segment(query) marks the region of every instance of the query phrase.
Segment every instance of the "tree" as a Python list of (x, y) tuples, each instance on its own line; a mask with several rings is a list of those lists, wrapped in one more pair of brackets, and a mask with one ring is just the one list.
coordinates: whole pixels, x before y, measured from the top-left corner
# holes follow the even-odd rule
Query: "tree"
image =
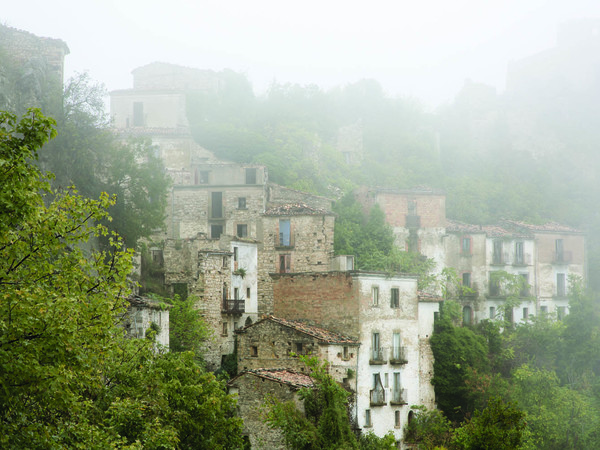
[(182, 300), (177, 294), (169, 302), (173, 305), (170, 311), (170, 318), (169, 341), (170, 350), (174, 352), (180, 352), (189, 351), (200, 360), (202, 344), (210, 337), (210, 332), (203, 320), (200, 311), (194, 307), (196, 300), (193, 296)]
[(87, 74), (80, 74), (67, 82), (63, 96), (63, 113), (56, 119), (60, 133), (47, 146), (41, 160), (42, 167), (53, 172), (55, 176), (53, 183), (54, 188), (76, 186), (81, 193), (90, 198), (96, 198), (103, 192), (116, 196), (116, 201), (108, 209), (113, 220), (104, 223), (110, 230), (118, 232), (128, 247), (134, 248), (140, 237), (148, 237), (157, 229), (164, 227), (166, 196), (169, 180), (149, 140), (132, 140), (120, 143), (110, 128), (110, 124), (104, 109), (105, 86), (91, 81)]
[[(0, 178), (0, 200), (6, 214), (0, 215), (0, 400), (0, 446), (4, 448), (201, 448), (212, 449), (241, 448), (241, 420), (234, 417), (235, 401), (226, 394), (224, 385), (196, 364), (191, 353), (165, 354), (158, 352), (150, 339), (126, 339), (124, 328), (119, 325), (125, 312), (125, 298), (129, 292), (128, 275), (132, 270), (131, 251), (124, 250), (122, 241), (101, 224), (113, 199), (104, 193), (97, 201), (78, 195), (75, 190), (53, 192), (32, 162), (43, 143), (54, 134), (53, 121), (44, 117), (35, 109), (18, 123), (12, 114), (1, 113), (0, 166), (8, 175)], [(109, 247), (106, 251), (88, 250), (85, 243), (100, 236), (108, 236)]]
[(404, 442), (418, 445), (418, 449), (430, 449), (436, 447), (446, 447), (450, 442), (453, 430), (451, 424), (441, 411), (436, 409), (432, 410), (428, 410), (423, 406), (418, 406), (414, 405), (410, 408), (415, 412), (413, 417), (404, 429)]
[(473, 417), (462, 424), (460, 428), (455, 430), (453, 438), (453, 448), (469, 450), (481, 449), (498, 450), (512, 450), (521, 448), (524, 441), (524, 434), (527, 425), (525, 421), (525, 413), (517, 408), (515, 404), (505, 403), (499, 398), (492, 400), (482, 412), (476, 411)]
[(265, 422), (270, 426), (281, 430), (286, 444), (289, 448), (306, 450), (317, 449), (372, 449), (391, 450), (395, 448), (393, 434), (380, 438), (374, 435), (370, 435), (357, 440), (351, 429), (347, 406), (349, 393), (334, 380), (327, 372), (327, 363), (319, 363), (316, 357), (299, 356), (310, 369), (310, 373), (314, 383), (314, 388), (301, 388), (300, 397), (304, 404), (304, 414), (299, 410), (293, 402), (281, 402), (274, 398), (267, 399), (265, 406)]

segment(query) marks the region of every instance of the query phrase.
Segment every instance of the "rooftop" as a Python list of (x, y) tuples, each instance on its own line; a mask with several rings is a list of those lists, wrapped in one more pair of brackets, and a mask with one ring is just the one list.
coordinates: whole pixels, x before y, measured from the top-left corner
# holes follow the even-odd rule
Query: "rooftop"
[(305, 215), (332, 215), (333, 213), (324, 209), (320, 208), (315, 208), (311, 207), (304, 203), (288, 203), (284, 204), (275, 206), (269, 208), (265, 211), (264, 215), (271, 216), (282, 216)]
[(314, 386), (312, 378), (308, 375), (303, 373), (292, 371), (288, 369), (253, 369), (249, 370), (246, 370), (241, 373), (229, 381), (228, 385), (232, 385), (237, 379), (245, 375), (252, 375), (269, 380), (278, 382), (297, 388), (307, 387), (309, 388)]

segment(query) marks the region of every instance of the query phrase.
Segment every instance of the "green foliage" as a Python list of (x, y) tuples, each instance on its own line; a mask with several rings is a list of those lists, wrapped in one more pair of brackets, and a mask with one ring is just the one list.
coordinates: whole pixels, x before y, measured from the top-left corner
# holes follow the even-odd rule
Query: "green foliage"
[(211, 337), (211, 333), (205, 323), (199, 310), (195, 308), (196, 300), (193, 296), (182, 300), (177, 294), (169, 301), (172, 305), (169, 315), (170, 324), (169, 331), (169, 344), (171, 352), (182, 352), (189, 351), (193, 353), (198, 360), (201, 360), (201, 349), (203, 344)]
[(342, 449), (359, 448), (358, 443), (351, 429), (347, 410), (348, 392), (335, 382), (327, 372), (325, 364), (320, 364), (315, 357), (310, 357), (299, 356), (310, 368), (314, 384), (314, 388), (304, 388), (300, 390), (300, 397), (304, 402), (305, 414), (301, 413), (292, 402), (281, 402), (274, 398), (267, 399), (265, 413), (265, 421), (270, 427), (280, 429), (283, 434), (287, 447), (294, 449)]
[(134, 248), (140, 237), (147, 237), (155, 230), (164, 227), (166, 196), (169, 181), (163, 169), (162, 163), (148, 140), (134, 140), (121, 144), (112, 131), (104, 110), (103, 96), (107, 95), (103, 86), (92, 82), (85, 73), (69, 80), (64, 90), (64, 112), (56, 118), (60, 132), (45, 149), (44, 155), (40, 158), (41, 166), (55, 174), (54, 187), (76, 186), (83, 195), (94, 199), (104, 192), (116, 196), (116, 202), (108, 209), (113, 220), (104, 222), (108, 228), (119, 233), (128, 247)]
[[(0, 447), (17, 449), (42, 448), (178, 448), (221, 449), (242, 447), (241, 420), (235, 417), (235, 400), (226, 394), (224, 385), (194, 362), (192, 353), (160, 354), (149, 339), (127, 339), (123, 328), (119, 326), (126, 308), (125, 299), (128, 293), (127, 275), (131, 272), (131, 251), (123, 250), (123, 243), (112, 233), (108, 239), (111, 248), (104, 252), (84, 250), (83, 245), (91, 239), (110, 234), (101, 222), (114, 199), (104, 194), (96, 201), (77, 195), (76, 191), (51, 192), (29, 160), (50, 133), (51, 122), (34, 110), (17, 125), (11, 115), (5, 115), (13, 130), (5, 128), (0, 150), (19, 177), (15, 180), (9, 176), (0, 179), (2, 193), (20, 200), (5, 204), (12, 209), (11, 215), (0, 214), (0, 334)], [(154, 325), (148, 335), (159, 331)]]
[(453, 429), (449, 421), (439, 409), (429, 410), (423, 406), (412, 405), (410, 409), (414, 411), (414, 415), (407, 425), (404, 430), (404, 441), (411, 444), (416, 444), (419, 449), (429, 449), (440, 446), (446, 446), (449, 444)]
[(361, 270), (384, 271), (390, 273), (406, 273), (419, 275), (422, 280), (428, 280), (427, 275), (433, 267), (434, 262), (416, 253), (401, 251), (395, 246), (395, 237), (391, 228), (385, 221), (384, 213), (378, 205), (373, 206), (368, 216), (365, 216), (361, 206), (355, 199), (353, 195), (349, 194), (336, 203), (334, 210), (338, 215), (335, 224), (334, 244), (335, 254), (346, 254), (355, 255), (355, 267)]
[(490, 401), (487, 407), (482, 412), (476, 411), (473, 417), (465, 422), (454, 432), (453, 441), (453, 448), (469, 450), (476, 449), (505, 450), (512, 450), (521, 448), (524, 438), (525, 429), (527, 425), (525, 421), (525, 414), (513, 404), (504, 403), (499, 397)]
[(434, 376), (431, 382), (434, 384), (438, 406), (450, 420), (457, 422), (461, 421), (467, 413), (475, 411), (469, 388), (466, 383), (467, 375), (469, 368), (475, 369), (480, 373), (489, 373), (490, 369), (488, 358), (488, 348), (485, 339), (470, 328), (455, 327), (450, 316), (442, 312), (439, 320), (435, 322), (434, 332), (430, 341), (434, 357)]

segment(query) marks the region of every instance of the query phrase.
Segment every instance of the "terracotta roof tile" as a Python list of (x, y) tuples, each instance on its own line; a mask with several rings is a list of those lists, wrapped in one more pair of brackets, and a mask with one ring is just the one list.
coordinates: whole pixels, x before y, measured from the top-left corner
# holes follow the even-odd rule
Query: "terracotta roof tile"
[(582, 231), (578, 229), (571, 227), (567, 225), (560, 224), (556, 222), (549, 222), (540, 225), (530, 224), (523, 222), (511, 220), (504, 220), (503, 222), (511, 226), (525, 229), (532, 233), (537, 232), (549, 232), (572, 233), (582, 233)]
[(333, 213), (324, 209), (320, 208), (315, 208), (311, 207), (304, 203), (287, 203), (289, 204), (284, 204), (270, 207), (265, 211), (264, 215), (271, 216), (276, 216), (307, 215), (332, 215)]
[(326, 344), (339, 344), (358, 345), (359, 341), (350, 337), (315, 326), (309, 325), (302, 322), (288, 320), (272, 316), (266, 316), (261, 320), (253, 324), (243, 327), (238, 331), (242, 331), (250, 327), (253, 327), (266, 320), (278, 323), (282, 325), (296, 330), (302, 333), (309, 335)]
[(314, 387), (314, 383), (312, 379), (309, 375), (287, 369), (271, 369), (261, 368), (259, 369), (255, 369), (245, 370), (230, 381), (227, 385), (233, 385), (236, 379), (247, 374), (249, 374), (269, 380), (278, 382), (297, 388), (301, 388), (305, 387), (309, 388)]

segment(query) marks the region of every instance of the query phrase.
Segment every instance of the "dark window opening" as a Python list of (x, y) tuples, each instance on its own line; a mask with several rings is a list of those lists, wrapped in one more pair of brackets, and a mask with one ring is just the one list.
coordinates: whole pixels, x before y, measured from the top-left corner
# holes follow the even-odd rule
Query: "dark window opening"
[(399, 308), (399, 288), (392, 288), (391, 291), (391, 300), (390, 304), (391, 308)]
[(557, 274), (557, 296), (562, 297), (566, 296), (566, 290), (565, 275), (564, 273), (561, 273)]
[(471, 253), (471, 238), (469, 237), (463, 237), (461, 241), (461, 250), (463, 255), (470, 255)]
[(467, 288), (471, 288), (471, 273), (467, 272), (464, 272), (462, 275), (462, 286), (466, 287)]
[(173, 283), (172, 285), (173, 289), (173, 293), (174, 295), (178, 295), (181, 300), (186, 300), (188, 296), (188, 284), (186, 283)]
[(251, 346), (250, 349), (250, 356), (253, 357), (258, 357), (258, 347), (256, 346)]
[(247, 208), (246, 203), (246, 197), (239, 197), (238, 200), (238, 209), (245, 209)]
[(524, 259), (523, 242), (516, 242), (515, 245), (515, 264), (524, 264)]
[(247, 224), (238, 224), (237, 227), (237, 236), (240, 237), (247, 237), (248, 235), (248, 228)]
[(219, 239), (223, 233), (223, 225), (217, 224), (212, 224), (211, 227), (211, 239)]
[(255, 168), (246, 168), (245, 171), (245, 184), (256, 184), (257, 182), (257, 169)]
[(493, 264), (501, 264), (502, 262), (502, 254), (503, 242), (500, 240), (494, 240), (493, 243)]
[(282, 273), (289, 273), (291, 270), (291, 255), (287, 254), (285, 255), (280, 255), (279, 268), (279, 272)]
[(211, 218), (223, 218), (223, 205), (222, 192), (211, 192)]

